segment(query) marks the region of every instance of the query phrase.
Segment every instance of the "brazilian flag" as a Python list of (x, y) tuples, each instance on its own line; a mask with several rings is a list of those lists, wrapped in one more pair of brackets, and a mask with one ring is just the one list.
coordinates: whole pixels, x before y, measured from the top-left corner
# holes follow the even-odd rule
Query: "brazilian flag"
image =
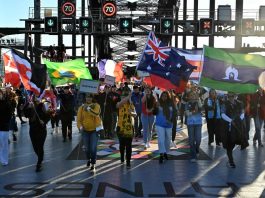
[(92, 79), (92, 77), (89, 70), (85, 65), (84, 59), (77, 59), (73, 60), (64, 62), (51, 62), (47, 60), (44, 61), (45, 65), (46, 64), (49, 76), (53, 85), (62, 85), (68, 83), (80, 84), (80, 79)]

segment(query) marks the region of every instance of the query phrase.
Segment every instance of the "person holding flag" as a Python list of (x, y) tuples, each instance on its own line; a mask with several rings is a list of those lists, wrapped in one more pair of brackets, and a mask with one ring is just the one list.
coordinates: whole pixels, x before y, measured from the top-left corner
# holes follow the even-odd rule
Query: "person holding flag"
[(47, 133), (47, 129), (46, 125), (50, 119), (51, 115), (51, 113), (49, 110), (48, 103), (43, 102), (39, 100), (38, 99), (35, 95), (32, 95), (32, 100), (28, 103), (26, 105), (24, 109), (24, 114), (29, 120), (29, 124), (30, 128), (29, 131), (30, 137), (34, 151), (36, 154), (38, 158), (35, 171), (39, 173), (42, 169), (42, 163), (44, 156), (44, 144), (46, 139)]

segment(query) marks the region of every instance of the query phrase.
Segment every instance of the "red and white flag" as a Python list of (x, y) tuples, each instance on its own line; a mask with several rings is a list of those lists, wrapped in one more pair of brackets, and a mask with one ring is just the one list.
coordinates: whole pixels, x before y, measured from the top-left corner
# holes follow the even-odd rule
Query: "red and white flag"
[(19, 87), (21, 83), (20, 77), (18, 72), (17, 68), (13, 59), (10, 51), (7, 51), (9, 52), (3, 54), (4, 69), (5, 73), (4, 78), (5, 83), (10, 84), (14, 87)]
[(46, 67), (42, 65), (38, 65), (33, 63), (30, 59), (20, 52), (13, 49), (11, 49), (12, 56), (17, 69), (20, 76), (21, 81), (23, 84), (26, 90), (33, 92), (36, 96), (39, 96), (44, 89), (45, 89), (47, 72), (46, 74)]

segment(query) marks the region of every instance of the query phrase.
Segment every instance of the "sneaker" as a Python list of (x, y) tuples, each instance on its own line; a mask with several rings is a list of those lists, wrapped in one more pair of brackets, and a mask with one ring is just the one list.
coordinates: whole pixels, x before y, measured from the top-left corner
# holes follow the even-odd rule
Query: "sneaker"
[(234, 162), (228, 162), (227, 165), (229, 168), (236, 168), (236, 164), (235, 166)]
[(150, 143), (148, 141), (147, 146), (147, 148), (150, 148)]
[(145, 142), (144, 149), (146, 150), (148, 148), (148, 144), (146, 143)]
[(36, 166), (36, 170), (34, 171), (38, 172), (42, 171), (42, 165), (41, 164), (37, 164)]
[(256, 140), (253, 139), (253, 145), (256, 145)]
[(200, 156), (199, 151), (197, 154), (196, 152), (196, 157), (199, 158), (199, 154)]
[(177, 147), (174, 141), (171, 141), (171, 147), (177, 148)]
[(126, 162), (126, 168), (129, 169), (131, 168), (131, 166), (130, 162)]
[(168, 156), (167, 153), (164, 153), (164, 156), (165, 160), (168, 160)]
[(88, 159), (87, 163), (87, 167), (90, 167), (90, 161)]
[(263, 144), (261, 143), (257, 145), (260, 147), (263, 147)]
[(162, 164), (164, 160), (163, 154), (160, 154), (159, 161), (160, 164)]
[(93, 163), (90, 168), (91, 173), (92, 172), (95, 172), (96, 171), (95, 166)]
[(194, 158), (189, 161), (192, 163), (196, 163), (197, 160)]
[(15, 134), (13, 134), (13, 141), (16, 142), (17, 140), (17, 138)]

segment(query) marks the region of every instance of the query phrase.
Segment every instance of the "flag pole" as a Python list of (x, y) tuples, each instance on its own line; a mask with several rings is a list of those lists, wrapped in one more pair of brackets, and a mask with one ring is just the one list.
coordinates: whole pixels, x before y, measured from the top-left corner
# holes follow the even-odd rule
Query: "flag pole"
[(198, 84), (200, 84), (201, 76), (203, 71), (204, 61), (204, 59), (203, 61), (205, 46), (204, 48), (205, 44), (203, 47), (203, 51), (201, 55), (201, 60), (200, 61), (202, 65), (201, 66), (201, 72), (200, 70), (199, 75)]

